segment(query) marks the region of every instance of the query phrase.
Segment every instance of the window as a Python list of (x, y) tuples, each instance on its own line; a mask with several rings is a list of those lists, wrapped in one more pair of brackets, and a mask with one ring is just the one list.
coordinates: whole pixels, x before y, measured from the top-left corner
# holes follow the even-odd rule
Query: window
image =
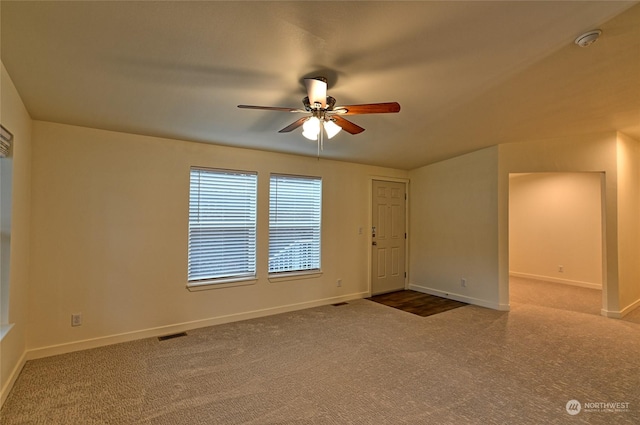
[(256, 274), (256, 220), (257, 174), (251, 172), (192, 168), (190, 174), (189, 231), (188, 264), (188, 282), (193, 285), (210, 281), (206, 283), (219, 283), (254, 278)]
[(8, 329), (6, 326), (9, 322), (9, 274), (10, 260), (11, 238), (11, 218), (12, 196), (12, 158), (0, 157), (0, 340)]
[(269, 239), (269, 273), (320, 271), (321, 201), (322, 183), (320, 178), (280, 175), (271, 175), (270, 182)]
[(10, 255), (11, 247), (11, 227), (12, 219), (11, 215), (12, 203), (12, 192), (13, 170), (12, 146), (13, 136), (5, 127), (0, 125), (0, 341), (6, 335), (13, 325), (9, 323), (9, 293), (10, 295), (9, 280)]

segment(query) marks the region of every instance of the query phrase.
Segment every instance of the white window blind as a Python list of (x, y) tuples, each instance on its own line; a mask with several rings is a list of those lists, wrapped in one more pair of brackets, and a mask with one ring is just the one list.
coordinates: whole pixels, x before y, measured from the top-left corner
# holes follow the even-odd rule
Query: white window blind
[(269, 242), (269, 273), (277, 273), (320, 270), (321, 202), (322, 183), (320, 178), (280, 175), (271, 175), (270, 182)]
[(252, 277), (256, 276), (256, 219), (257, 175), (251, 172), (192, 168), (190, 174), (189, 231), (188, 264), (188, 278), (189, 282), (207, 280)]

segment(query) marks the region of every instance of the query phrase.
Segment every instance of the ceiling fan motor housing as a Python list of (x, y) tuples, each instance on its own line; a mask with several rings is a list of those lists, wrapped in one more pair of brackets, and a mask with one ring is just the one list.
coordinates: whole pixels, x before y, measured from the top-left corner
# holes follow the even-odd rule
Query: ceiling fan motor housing
[[(311, 106), (308, 96), (302, 99), (302, 101), (306, 110), (310, 112), (317, 109), (321, 109), (321, 105), (319, 108), (319, 103), (316, 102), (316, 104)], [(335, 105), (336, 101), (335, 97), (330, 96), (326, 96), (326, 105), (325, 110), (332, 110)]]

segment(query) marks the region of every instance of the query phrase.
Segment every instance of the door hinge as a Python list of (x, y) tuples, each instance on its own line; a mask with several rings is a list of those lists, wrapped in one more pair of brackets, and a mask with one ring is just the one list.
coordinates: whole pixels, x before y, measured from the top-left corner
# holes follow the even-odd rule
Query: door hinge
[(404, 272), (404, 277), (406, 280), (407, 274), (407, 272)]
[(404, 236), (404, 238), (407, 239), (407, 234), (405, 231)]

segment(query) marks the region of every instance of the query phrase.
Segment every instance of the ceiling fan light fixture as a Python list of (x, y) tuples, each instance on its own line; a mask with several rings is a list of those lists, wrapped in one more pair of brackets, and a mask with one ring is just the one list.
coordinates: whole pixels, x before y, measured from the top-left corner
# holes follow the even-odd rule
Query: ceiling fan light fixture
[(318, 136), (318, 133), (314, 133), (316, 134), (307, 131), (303, 131), (302, 134), (304, 137), (312, 141), (316, 141)]
[(333, 138), (336, 135), (342, 130), (342, 128), (336, 124), (333, 120), (329, 119), (325, 121), (324, 121), (323, 125), (329, 139)]
[(320, 129), (320, 120), (316, 117), (312, 116), (305, 121), (303, 125), (303, 133), (302, 133), (304, 137), (310, 140), (317, 140)]

